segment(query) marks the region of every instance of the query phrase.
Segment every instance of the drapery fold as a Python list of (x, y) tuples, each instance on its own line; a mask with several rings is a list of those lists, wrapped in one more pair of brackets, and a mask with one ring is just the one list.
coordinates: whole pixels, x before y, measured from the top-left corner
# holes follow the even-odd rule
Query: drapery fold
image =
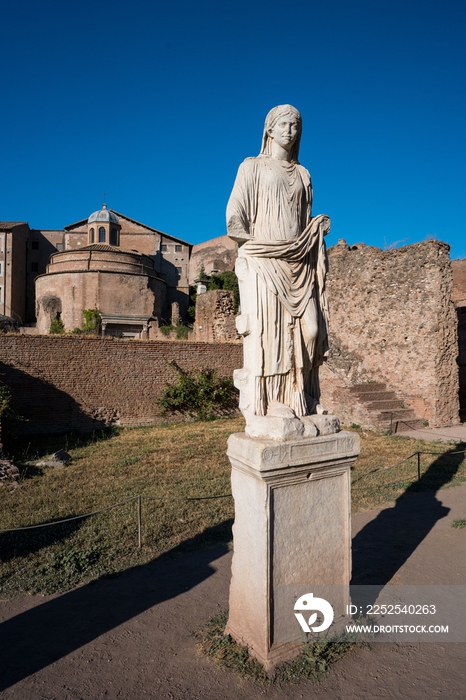
[(311, 219), (312, 189), (309, 172), (296, 162), (280, 161), (265, 155), (247, 159), (240, 166), (227, 209), (227, 222), (230, 235), (239, 240), (247, 238), (239, 250), (239, 257), (247, 260), (248, 280), (242, 287), (255, 300), (245, 299), (240, 285), (242, 312), (253, 313), (252, 334), (245, 343), (245, 365), (255, 379), (254, 411), (256, 415), (266, 415), (269, 403), (273, 400), (291, 407), (299, 417), (308, 413), (307, 396), (319, 399), (318, 370), (328, 352), (328, 309), (325, 281), (327, 269), (327, 259), (324, 236), (328, 229), (328, 218), (322, 215)]
[(295, 241), (248, 240), (241, 248), (241, 256), (246, 257), (250, 266), (261, 278), (269, 290), (277, 297), (293, 318), (298, 318), (302, 316), (312, 294), (316, 297), (319, 316), (319, 338), (317, 346), (322, 357), (326, 356), (328, 349), (327, 337), (329, 312), (325, 281), (328, 265), (324, 239), (324, 233), (327, 217), (321, 215), (312, 219), (308, 225)]

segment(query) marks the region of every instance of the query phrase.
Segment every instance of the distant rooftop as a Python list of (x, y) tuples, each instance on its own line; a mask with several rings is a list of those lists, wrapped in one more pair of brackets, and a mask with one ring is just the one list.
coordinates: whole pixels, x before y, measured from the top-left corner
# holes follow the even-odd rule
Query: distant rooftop
[[(99, 243), (95, 244), (92, 244), (72, 250), (76, 253), (76, 250), (81, 250), (79, 251), (88, 250), (104, 251), (117, 252), (119, 253), (124, 252), (135, 252), (133, 251), (123, 251), (120, 247), (110, 245), (106, 244)], [(65, 252), (70, 252), (69, 250)]]
[(0, 229), (9, 229), (18, 226), (27, 224), (27, 222), (19, 221), (21, 222), (15, 221), (16, 222), (6, 221), (0, 221)]
[(119, 225), (119, 220), (115, 213), (111, 210), (108, 210), (106, 204), (104, 203), (101, 210), (92, 213), (88, 219), (88, 223), (99, 222), (111, 222)]

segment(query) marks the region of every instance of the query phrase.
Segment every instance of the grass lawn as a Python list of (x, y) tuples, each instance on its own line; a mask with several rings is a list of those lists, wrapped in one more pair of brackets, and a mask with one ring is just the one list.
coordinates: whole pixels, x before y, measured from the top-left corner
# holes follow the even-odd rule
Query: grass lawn
[[(230, 494), (230, 466), (225, 453), (228, 435), (244, 430), (243, 418), (235, 417), (206, 422), (197, 422), (115, 430), (90, 436), (50, 436), (36, 439), (18, 449), (14, 459), (22, 473), (18, 489), (0, 488), (0, 530), (48, 522), (94, 511), (138, 495), (177, 498)], [(138, 549), (137, 501), (132, 501), (101, 514), (55, 526), (13, 533), (0, 533), (0, 599), (25, 594), (62, 592), (84, 582), (146, 562), (180, 544), (189, 548), (192, 537), (201, 535), (205, 545), (220, 540), (229, 542), (234, 511), (232, 497), (195, 501), (142, 499), (143, 547)], [(466, 481), (464, 455), (451, 454), (463, 448), (411, 440), (369, 432), (358, 431), (361, 437), (361, 455), (353, 470), (353, 511), (375, 508), (417, 488), (437, 488)], [(66, 468), (38, 467), (26, 464), (52, 454), (62, 446), (72, 455), (72, 461)], [(442, 457), (422, 455), (422, 481), (417, 486), (417, 457), (393, 469), (383, 469), (413, 454), (418, 450), (434, 451)]]

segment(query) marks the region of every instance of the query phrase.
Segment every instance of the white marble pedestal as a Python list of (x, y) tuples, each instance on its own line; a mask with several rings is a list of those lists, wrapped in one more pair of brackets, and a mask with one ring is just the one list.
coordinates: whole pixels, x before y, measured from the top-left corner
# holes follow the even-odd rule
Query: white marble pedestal
[(229, 618), (226, 631), (264, 665), (267, 670), (298, 655), (306, 638), (294, 615), (294, 603), (303, 593), (326, 597), (337, 612), (336, 625), (349, 598), (349, 586), (351, 570), (350, 489), (350, 467), (359, 454), (359, 435), (343, 431), (332, 435), (281, 442), (250, 438), (243, 433), (231, 435), (228, 442), (228, 455), (232, 465), (232, 489), (235, 502), (234, 549), (230, 595)]

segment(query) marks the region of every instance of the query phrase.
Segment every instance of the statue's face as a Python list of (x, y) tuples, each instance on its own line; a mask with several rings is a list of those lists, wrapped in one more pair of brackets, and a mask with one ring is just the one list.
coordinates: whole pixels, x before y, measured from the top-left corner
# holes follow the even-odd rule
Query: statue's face
[(289, 151), (296, 141), (299, 129), (297, 119), (292, 115), (290, 114), (279, 117), (274, 126), (268, 129), (269, 136), (279, 145), (287, 151)]

